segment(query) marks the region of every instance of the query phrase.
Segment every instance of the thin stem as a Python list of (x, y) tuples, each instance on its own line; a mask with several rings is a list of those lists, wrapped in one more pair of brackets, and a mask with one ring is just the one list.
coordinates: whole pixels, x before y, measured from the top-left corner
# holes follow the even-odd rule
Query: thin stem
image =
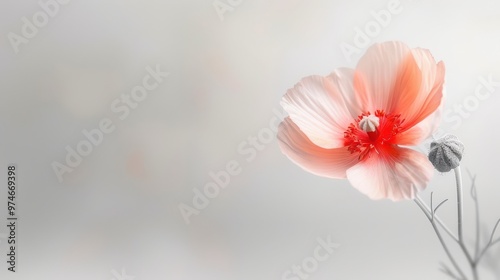
[(446, 274), (450, 277), (455, 280), (463, 280), (465, 279), (461, 279), (459, 276), (455, 275), (455, 273), (448, 268), (445, 264), (441, 263), (442, 267), (440, 269), (442, 272)]
[[(421, 200), (417, 199), (414, 199), (414, 200), (424, 213), (430, 222), (442, 246), (444, 250), (451, 262), (456, 271), (459, 273), (462, 279), (467, 279), (465, 275), (456, 262), (446, 244), (438, 228), (434, 219), (434, 214), (435, 212), (432, 208), (430, 213), (429, 213), (424, 205)], [(431, 199), (431, 206), (432, 204), (432, 197)]]
[[(449, 236), (457, 242), (458, 242), (458, 238), (457, 237), (445, 224), (436, 214), (434, 217), (434, 218), (439, 225), (447, 232)], [(424, 212), (425, 213), (429, 213), (430, 215), (431, 211), (430, 208), (426, 205), (424, 201), (417, 195), (415, 199), (418, 204), (419, 202), (421, 206), (422, 205)]]
[(476, 237), (474, 258), (476, 262), (477, 261), (479, 254), (479, 250), (481, 237), (480, 220), (480, 216), (479, 203), (477, 193), (477, 189), (475, 184), (476, 176), (473, 176), (469, 170), (467, 169), (468, 174), (472, 181), (471, 188), (471, 197), (473, 198), (475, 209), (475, 215)]
[(477, 268), (477, 264), (476, 260), (471, 257), (471, 255), (465, 245), (463, 237), (463, 191), (461, 171), (460, 166), (457, 166), (454, 170), (457, 188), (457, 192), (458, 224), (458, 236), (459, 244), (470, 265), (472, 272), (474, 280), (478, 280)]
[(499, 242), (500, 242), (500, 238), (494, 241), (494, 239), (493, 241), (497, 229), (500, 223), (500, 218), (496, 223), (489, 240), (487, 244), (478, 256), (475, 261), (477, 264), (489, 248)]
[[(500, 218), (495, 225), (490, 238), (489, 243), (489, 244), (493, 244), (493, 242), (494, 244), (493, 239), (495, 235), (495, 233), (500, 223)], [(496, 242), (499, 240), (495, 241)]]
[(463, 191), (461, 173), (460, 167), (459, 166), (454, 169), (454, 170), (457, 187), (457, 197), (458, 217), (458, 240), (463, 243)]

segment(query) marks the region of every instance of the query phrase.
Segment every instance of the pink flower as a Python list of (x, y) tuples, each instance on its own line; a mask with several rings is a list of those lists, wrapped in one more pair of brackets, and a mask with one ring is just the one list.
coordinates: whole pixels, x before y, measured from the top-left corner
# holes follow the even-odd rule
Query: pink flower
[(313, 174), (333, 178), (347, 178), (354, 187), (372, 199), (388, 198), (392, 200), (411, 199), (427, 185), (433, 174), (433, 167), (425, 155), (403, 146), (417, 145), (433, 133), (439, 123), (445, 70), (443, 62), (436, 63), (428, 50), (418, 48), (412, 49), (400, 42), (386, 42), (371, 46), (360, 60), (356, 69), (342, 68), (337, 69), (327, 77), (313, 76), (304, 78), (284, 95), (281, 104), (289, 115), (280, 125), (278, 137), (281, 150), (295, 163)]

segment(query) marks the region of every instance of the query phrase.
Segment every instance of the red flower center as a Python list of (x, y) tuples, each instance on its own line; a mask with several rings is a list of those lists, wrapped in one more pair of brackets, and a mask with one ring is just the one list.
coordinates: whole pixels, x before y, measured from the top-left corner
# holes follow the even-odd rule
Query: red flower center
[(396, 135), (402, 131), (402, 123), (405, 121), (400, 119), (401, 114), (387, 114), (382, 110), (377, 110), (373, 116), (368, 112), (362, 114), (352, 122), (344, 133), (344, 144), (351, 153), (359, 153), (359, 159), (360, 161), (369, 156), (372, 151), (379, 152), (384, 149), (384, 146), (391, 145)]

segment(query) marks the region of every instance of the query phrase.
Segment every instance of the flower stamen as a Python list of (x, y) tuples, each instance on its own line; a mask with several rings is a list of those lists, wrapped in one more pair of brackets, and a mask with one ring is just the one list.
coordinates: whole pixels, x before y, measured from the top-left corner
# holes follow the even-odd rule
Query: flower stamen
[(402, 131), (402, 124), (404, 120), (400, 120), (400, 115), (388, 114), (381, 110), (377, 110), (373, 115), (369, 112), (363, 113), (351, 123), (344, 133), (345, 145), (351, 153), (359, 153), (359, 159), (360, 161), (370, 156), (371, 151), (375, 151), (378, 155), (382, 149), (383, 151), (384, 145), (393, 145), (392, 141), (397, 134)]

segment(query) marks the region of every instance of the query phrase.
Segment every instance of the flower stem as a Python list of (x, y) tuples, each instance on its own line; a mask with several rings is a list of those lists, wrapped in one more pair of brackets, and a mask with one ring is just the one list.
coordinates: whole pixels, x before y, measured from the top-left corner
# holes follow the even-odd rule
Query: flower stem
[(473, 198), (475, 209), (476, 234), (475, 247), (474, 256), (474, 260), (472, 268), (473, 276), (476, 279), (478, 279), (477, 265), (479, 260), (478, 261), (480, 242), (481, 238), (480, 223), (480, 214), (479, 205), (476, 186), (475, 185), (475, 176), (472, 176), (468, 170), (467, 171), (472, 180), (471, 191), (471, 197)]
[(458, 217), (458, 238), (460, 243), (463, 243), (463, 195), (462, 178), (461, 173), (460, 166), (459, 166), (454, 169), (454, 170), (457, 187), (457, 197)]
[(471, 190), (471, 197), (473, 198), (475, 209), (475, 216), (476, 236), (475, 249), (474, 256), (474, 260), (477, 261), (478, 260), (480, 243), (481, 243), (480, 217), (479, 206), (477, 191), (475, 183), (476, 177), (471, 174), (469, 170), (467, 170), (472, 181)]
[(436, 212), (432, 208), (430, 213), (429, 213), (426, 208), (425, 204), (419, 199), (414, 199), (414, 200), (424, 213), (430, 222), (443, 248), (445, 252), (452, 264), (455, 269), (460, 275), (462, 279), (467, 279), (465, 275), (454, 258), (447, 246), (436, 224), (436, 222), (434, 218), (434, 213)]
[(478, 280), (477, 263), (472, 257), (465, 245), (463, 237), (463, 193), (462, 178), (460, 166), (457, 166), (454, 170), (457, 188), (457, 197), (458, 219), (458, 242), (462, 250), (470, 265), (473, 276), (473, 280)]
[[(457, 206), (458, 232), (458, 236), (455, 236), (444, 223), (436, 216), (436, 212), (441, 205), (447, 200), (441, 202), (438, 206), (434, 208), (433, 203), (433, 193), (431, 193), (431, 198), (430, 207), (426, 205), (424, 201), (417, 195), (414, 200), (424, 213), (429, 220), (445, 252), (456, 271), (460, 275), (456, 275), (446, 267), (443, 271), (454, 279), (466, 280), (468, 279), (479, 280), (478, 265), (481, 259), (491, 247), (500, 242), (500, 238), (495, 239), (495, 234), (497, 229), (500, 228), (500, 219), (498, 220), (494, 227), (488, 242), (481, 250), (480, 247), (480, 221), (479, 204), (475, 182), (475, 176), (471, 176), (472, 180), (471, 195), (474, 201), (475, 207), (476, 229), (476, 237), (474, 249), (474, 252), (470, 252), (465, 244), (463, 233), (463, 194), (462, 177), (460, 168), (459, 166), (454, 169), (457, 189)], [(472, 273), (472, 279), (465, 275), (451, 253), (441, 234), (437, 225), (439, 224), (460, 247), (469, 264), (471, 275)]]
[[(445, 231), (452, 239), (458, 243), (458, 238), (446, 225), (436, 214), (434, 217), (434, 219)], [(430, 214), (431, 212), (431, 211), (428, 205), (417, 195), (415, 199), (417, 203), (418, 203), (423, 206), (422, 210), (426, 209), (426, 212)]]

